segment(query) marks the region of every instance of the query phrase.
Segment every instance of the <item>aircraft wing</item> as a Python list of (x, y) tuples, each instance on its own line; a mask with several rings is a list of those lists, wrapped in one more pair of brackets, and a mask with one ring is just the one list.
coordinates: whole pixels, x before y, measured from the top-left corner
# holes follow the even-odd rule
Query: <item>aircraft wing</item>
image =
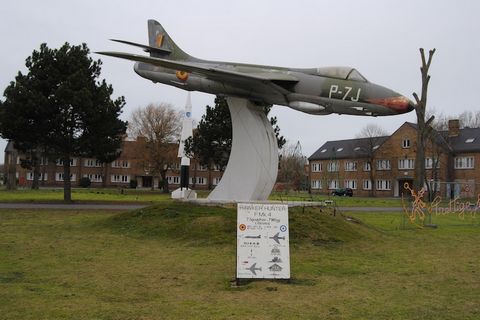
[(297, 78), (287, 73), (277, 72), (252, 72), (244, 73), (219, 67), (219, 64), (213, 63), (205, 63), (170, 60), (119, 52), (95, 52), (98, 54), (120, 58), (140, 62), (148, 63), (153, 65), (170, 69), (195, 73), (206, 76), (207, 78), (222, 79), (228, 81), (229, 79), (234, 80), (255, 80), (264, 82), (275, 81), (298, 82)]

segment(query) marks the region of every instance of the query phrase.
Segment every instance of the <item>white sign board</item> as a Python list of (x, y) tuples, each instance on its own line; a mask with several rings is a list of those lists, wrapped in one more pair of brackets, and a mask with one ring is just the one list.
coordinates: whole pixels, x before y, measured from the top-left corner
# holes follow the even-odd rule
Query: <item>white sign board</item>
[(289, 237), (288, 214), (288, 205), (272, 204), (243, 204), (239, 203), (237, 209), (237, 278), (259, 278), (290, 279), (290, 272)]

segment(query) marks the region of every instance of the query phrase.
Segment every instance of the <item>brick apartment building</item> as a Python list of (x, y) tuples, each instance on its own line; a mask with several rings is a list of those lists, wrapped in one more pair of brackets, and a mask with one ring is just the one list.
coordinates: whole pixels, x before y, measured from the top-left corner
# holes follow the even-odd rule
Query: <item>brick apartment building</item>
[[(327, 194), (338, 188), (352, 188), (355, 195), (363, 196), (396, 197), (409, 193), (405, 186), (412, 186), (414, 178), (414, 173), (416, 146), (416, 124), (406, 122), (390, 136), (334, 141), (328, 141), (309, 157), (309, 179), (311, 191)], [(460, 129), (458, 120), (450, 120), (448, 131), (438, 132), (434, 131), (433, 138), (427, 143), (425, 153), (425, 161), (427, 179), (431, 189), (441, 196), (447, 198), (458, 197), (473, 197), (480, 192), (480, 128), (468, 128)]]
[[(70, 160), (72, 186), (77, 186), (82, 177), (88, 177), (91, 182), (91, 187), (113, 187), (128, 188), (134, 179), (138, 188), (159, 188), (161, 179), (158, 175), (154, 175), (144, 156), (145, 144), (145, 138), (140, 137), (135, 140), (124, 139), (121, 156), (113, 162), (105, 164), (94, 158), (75, 157)], [(5, 148), (4, 177), (15, 176), (19, 186), (31, 186), (33, 179), (33, 171), (21, 167), (21, 160), (26, 158), (26, 155), (19, 153), (13, 148), (13, 143), (9, 142)], [(219, 167), (209, 170), (204, 166), (200, 165), (193, 159), (190, 168), (190, 186), (195, 189), (208, 189), (209, 184), (214, 187), (219, 183), (222, 173)], [(42, 158), (40, 166), (40, 186), (51, 187), (63, 187), (63, 163), (59, 160)], [(172, 164), (167, 172), (167, 178), (171, 191), (180, 186), (180, 157)], [(176, 153), (179, 145), (171, 144), (172, 152)]]

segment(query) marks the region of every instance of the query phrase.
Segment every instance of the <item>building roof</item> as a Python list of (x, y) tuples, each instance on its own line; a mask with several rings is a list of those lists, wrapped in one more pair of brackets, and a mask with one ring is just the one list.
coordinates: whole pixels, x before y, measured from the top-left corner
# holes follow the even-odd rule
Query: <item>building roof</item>
[[(460, 130), (458, 136), (449, 137), (448, 139), (452, 148), (454, 153), (480, 152), (480, 128), (464, 128)], [(447, 134), (448, 136), (448, 132), (444, 132)]]
[[(308, 158), (309, 161), (316, 160), (346, 159), (353, 158), (364, 158), (368, 156), (368, 146), (371, 146), (375, 150), (393, 135), (371, 138), (365, 138), (342, 140), (332, 141), (328, 141), (324, 144)], [(461, 153), (480, 152), (480, 128), (464, 128), (459, 130), (458, 136), (449, 137), (449, 131), (439, 131), (434, 137), (436, 142), (447, 150), (456, 153)], [(402, 126), (406, 124), (417, 130), (417, 124), (409, 122), (405, 122)]]
[(309, 161), (316, 160), (338, 159), (353, 158), (364, 158), (368, 156), (368, 152), (369, 146), (373, 144), (372, 148), (376, 149), (386, 141), (390, 136), (380, 136), (382, 137), (368, 138), (363, 138), (344, 140), (328, 141), (324, 144), (315, 152), (309, 157)]

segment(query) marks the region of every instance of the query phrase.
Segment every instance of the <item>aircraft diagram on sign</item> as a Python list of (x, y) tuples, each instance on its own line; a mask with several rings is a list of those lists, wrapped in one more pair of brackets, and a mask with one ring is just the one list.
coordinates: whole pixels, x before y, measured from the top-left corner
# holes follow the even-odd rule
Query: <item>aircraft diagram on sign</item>
[(256, 271), (262, 271), (262, 268), (261, 267), (257, 268), (256, 267), (256, 263), (255, 263), (248, 268), (246, 269), (248, 270), (254, 274), (255, 275), (256, 275)]
[(285, 236), (281, 237), (279, 236), (279, 232), (277, 232), (274, 236), (270, 237), (269, 238), (269, 239), (273, 239), (277, 244), (280, 244), (279, 240), (285, 240)]
[(407, 113), (414, 109), (414, 103), (404, 96), (390, 89), (370, 82), (355, 69), (350, 67), (325, 67), (304, 69), (203, 60), (189, 55), (179, 48), (159, 23), (154, 20), (148, 20), (149, 46), (124, 40), (112, 40), (140, 48), (151, 55), (147, 56), (121, 52), (97, 52), (100, 54), (135, 61), (134, 69), (137, 74), (156, 83), (162, 83), (190, 91), (199, 91), (213, 94), (246, 99), (260, 105), (271, 104), (286, 106), (299, 111), (316, 115), (324, 115), (333, 113), (369, 116), (385, 116)]

